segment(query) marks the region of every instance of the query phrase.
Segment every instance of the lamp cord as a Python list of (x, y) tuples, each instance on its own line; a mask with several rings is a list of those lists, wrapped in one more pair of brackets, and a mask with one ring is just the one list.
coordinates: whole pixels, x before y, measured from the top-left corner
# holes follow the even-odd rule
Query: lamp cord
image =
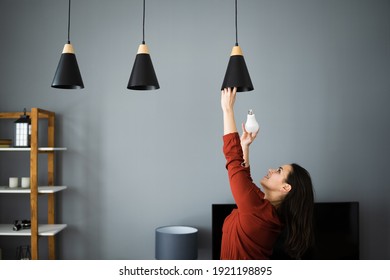
[(235, 0), (235, 25), (236, 37), (236, 41), (235, 45), (238, 46), (238, 34), (237, 19), (237, 0)]
[(70, 44), (70, 14), (71, 4), (71, 0), (69, 0), (68, 16), (68, 44)]
[(145, 44), (145, 0), (143, 0), (143, 37), (142, 44)]

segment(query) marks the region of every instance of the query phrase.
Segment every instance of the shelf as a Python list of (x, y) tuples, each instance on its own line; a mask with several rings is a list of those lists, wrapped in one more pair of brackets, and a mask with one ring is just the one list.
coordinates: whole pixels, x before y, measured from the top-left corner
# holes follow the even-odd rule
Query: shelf
[[(41, 147), (37, 149), (39, 150), (37, 151), (43, 152), (60, 151), (65, 151), (68, 149), (64, 147)], [(17, 148), (19, 147), (11, 147), (7, 148), (0, 148), (0, 152), (3, 151), (7, 151), (11, 152), (16, 151), (31, 151), (31, 149), (30, 147), (22, 148), (24, 147)]]
[[(6, 193), (11, 194), (9, 193), (16, 194), (27, 193), (28, 195), (31, 191), (31, 189), (29, 188), (20, 188), (22, 187), (15, 188), (11, 188), (7, 186), (0, 186), (0, 193)], [(66, 186), (38, 186), (38, 193), (40, 194), (51, 193), (55, 193), (66, 189), (68, 187)]]
[[(13, 224), (0, 224), (0, 236), (23, 236), (30, 237), (31, 255), (31, 259), (35, 260), (39, 259), (39, 237), (45, 236), (48, 242), (47, 246), (50, 260), (56, 259), (56, 248), (55, 235), (68, 226), (65, 224), (56, 224), (55, 220), (55, 210), (56, 206), (55, 202), (56, 196), (55, 194), (66, 189), (66, 186), (53, 186), (55, 183), (55, 163), (56, 151), (66, 151), (68, 148), (60, 147), (56, 147), (55, 141), (55, 127), (56, 117), (55, 113), (50, 111), (39, 108), (31, 108), (31, 111), (26, 113), (31, 119), (31, 147), (18, 147), (8, 146), (3, 143), (0, 147), (0, 152), (23, 152), (29, 156), (31, 188), (9, 188), (9, 186), (0, 186), (0, 194), (26, 194), (29, 196), (30, 212), (30, 218), (33, 228), (17, 231), (13, 231)], [(47, 165), (47, 179), (46, 186), (38, 186), (39, 179), (38, 168), (38, 162), (41, 161), (39, 154), (45, 154)], [(38, 205), (39, 201), (38, 197), (43, 194), (46, 194), (47, 206), (46, 214), (39, 219)], [(17, 119), (26, 112), (0, 112), (0, 119)], [(47, 131), (47, 139), (42, 142), (38, 134), (39, 129), (42, 125)], [(38, 225), (38, 221), (43, 218), (47, 219), (45, 224)], [(41, 119), (48, 120), (41, 124)], [(42, 147), (38, 146), (41, 142)]]
[[(54, 236), (67, 227), (67, 225), (65, 224), (40, 224), (38, 227), (38, 235), (41, 236)], [(0, 224), (0, 236), (31, 236), (31, 230), (29, 229), (23, 229), (18, 231), (14, 231), (13, 228), (13, 224)]]

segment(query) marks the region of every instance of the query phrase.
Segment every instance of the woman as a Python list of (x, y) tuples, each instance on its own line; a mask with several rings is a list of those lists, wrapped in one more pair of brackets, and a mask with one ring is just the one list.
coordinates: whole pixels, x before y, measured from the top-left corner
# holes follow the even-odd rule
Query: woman
[(283, 165), (276, 169), (270, 169), (266, 175), (260, 181), (263, 191), (258, 188), (252, 181), (249, 162), (249, 147), (259, 132), (249, 133), (242, 124), (243, 133), (240, 139), (237, 131), (234, 114), (234, 106), (236, 95), (236, 88), (228, 88), (221, 91), (221, 105), (223, 113), (224, 131), (224, 144), (223, 149), (225, 156), (231, 190), (237, 207), (224, 221), (221, 249), (221, 259), (268, 259), (272, 257), (274, 245), (283, 231), (284, 243), (284, 251), (290, 258), (299, 259), (311, 245), (313, 239), (312, 220), (314, 200), (312, 183), (309, 173), (303, 168), (296, 164), (289, 164)]

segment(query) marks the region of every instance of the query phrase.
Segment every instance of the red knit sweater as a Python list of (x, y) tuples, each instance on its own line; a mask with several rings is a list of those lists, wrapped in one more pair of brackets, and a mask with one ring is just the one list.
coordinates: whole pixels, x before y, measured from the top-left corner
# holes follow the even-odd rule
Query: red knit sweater
[(269, 259), (272, 253), (273, 247), (281, 231), (281, 223), (276, 212), (276, 210), (268, 200), (264, 199), (264, 193), (254, 184), (250, 174), (250, 168), (242, 166), (243, 161), (243, 154), (238, 133), (232, 133), (223, 136), (224, 143), (223, 150), (225, 157), (227, 161), (226, 166), (228, 173), (232, 194), (237, 205), (238, 209), (233, 210), (231, 214), (224, 220), (221, 249), (221, 259), (228, 259), (232, 260), (245, 259)]

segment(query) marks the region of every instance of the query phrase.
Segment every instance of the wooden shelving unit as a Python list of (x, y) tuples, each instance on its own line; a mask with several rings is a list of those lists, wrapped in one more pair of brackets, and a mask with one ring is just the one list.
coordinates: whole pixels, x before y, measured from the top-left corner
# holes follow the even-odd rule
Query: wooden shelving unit
[[(55, 113), (50, 111), (45, 110), (38, 108), (32, 108), (31, 112), (27, 112), (31, 119), (31, 148), (0, 148), (0, 152), (28, 152), (30, 155), (30, 189), (10, 188), (6, 186), (0, 187), (0, 194), (30, 194), (30, 211), (31, 229), (25, 229), (18, 231), (12, 231), (12, 224), (0, 224), (0, 236), (30, 236), (31, 257), (34, 261), (39, 258), (38, 245), (39, 236), (47, 236), (48, 240), (49, 259), (53, 260), (56, 259), (55, 239), (55, 235), (62, 231), (68, 225), (55, 223), (55, 194), (66, 189), (66, 186), (54, 186), (54, 162), (55, 152), (67, 150), (64, 148), (59, 148), (55, 147)], [(47, 186), (38, 186), (38, 156), (42, 153), (47, 154)], [(47, 224), (38, 224), (38, 195), (46, 195), (48, 200), (47, 219)], [(38, 135), (40, 119), (47, 119), (47, 147), (39, 147)], [(0, 119), (17, 119), (25, 112), (0, 112)]]

